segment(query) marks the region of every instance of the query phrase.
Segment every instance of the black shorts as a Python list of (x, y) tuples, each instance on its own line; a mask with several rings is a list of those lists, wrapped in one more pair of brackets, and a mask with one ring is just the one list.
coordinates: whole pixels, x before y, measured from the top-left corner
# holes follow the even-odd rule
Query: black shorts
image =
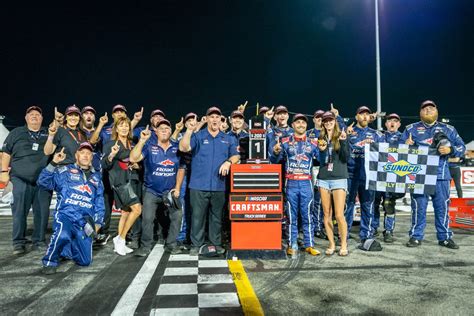
[(136, 195), (136, 197), (132, 199), (131, 200), (128, 204), (129, 205), (122, 205), (121, 201), (114, 189), (114, 198), (115, 208), (120, 209), (124, 211), (130, 211), (130, 206), (139, 203), (141, 203), (142, 197), (142, 185), (140, 181), (136, 180), (131, 180), (132, 188)]

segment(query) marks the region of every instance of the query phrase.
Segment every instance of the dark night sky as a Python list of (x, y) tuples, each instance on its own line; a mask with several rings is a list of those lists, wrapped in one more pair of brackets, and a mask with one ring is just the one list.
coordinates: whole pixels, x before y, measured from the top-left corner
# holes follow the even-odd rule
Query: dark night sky
[[(376, 100), (374, 0), (336, 0), (174, 1), (170, 0), (110, 7), (85, 6), (79, 7), (46, 7), (46, 2), (37, 7), (4, 8), (1, 22), (2, 40), (1, 60), (4, 91), (1, 95), (1, 114), (6, 115), (5, 123), (8, 127), (23, 124), (24, 108), (31, 104), (38, 104), (48, 111), (45, 120), (50, 122), (52, 108), (57, 105), (62, 111), (68, 104), (93, 105), (101, 112), (109, 111), (115, 103), (125, 104), (131, 113), (145, 105), (147, 118), (152, 109), (161, 108), (173, 120), (192, 110), (202, 114), (209, 105), (219, 105), (227, 113), (245, 100), (266, 105), (286, 104), (293, 112), (313, 113), (318, 108), (328, 108), (330, 102), (335, 102), (344, 117), (353, 116), (358, 105), (368, 105), (375, 109)], [(415, 120), (421, 101), (428, 98), (438, 103), (440, 116), (449, 118), (466, 142), (474, 138), (472, 126), (474, 122), (474, 1), (468, 0), (380, 0), (381, 63), (382, 75), (382, 105), (385, 112), (398, 112), (407, 124)]]

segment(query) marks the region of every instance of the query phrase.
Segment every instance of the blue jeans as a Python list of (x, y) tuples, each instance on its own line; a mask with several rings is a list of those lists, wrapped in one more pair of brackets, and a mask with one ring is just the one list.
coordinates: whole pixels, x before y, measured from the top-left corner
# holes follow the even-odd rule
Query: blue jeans
[(364, 240), (373, 238), (373, 232), (372, 223), (374, 216), (374, 205), (375, 191), (365, 190), (365, 180), (360, 180), (348, 178), (348, 182), (349, 193), (347, 196), (347, 202), (345, 214), (346, 220), (348, 227), (348, 231), (350, 231), (353, 221), (353, 214), (356, 196), (358, 195), (361, 207), (361, 222), (359, 235), (361, 240)]

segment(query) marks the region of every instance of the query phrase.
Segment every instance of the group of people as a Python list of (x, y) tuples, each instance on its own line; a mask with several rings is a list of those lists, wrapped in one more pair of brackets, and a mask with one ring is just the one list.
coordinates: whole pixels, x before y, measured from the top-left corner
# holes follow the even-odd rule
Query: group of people
[[(184, 251), (183, 245), (189, 245), (189, 254), (198, 255), (204, 248), (217, 254), (224, 253), (222, 232), (228, 228), (223, 225), (226, 202), (226, 183), (232, 164), (245, 162), (245, 140), (248, 136), (244, 105), (240, 105), (227, 119), (218, 107), (210, 107), (200, 119), (196, 113), (187, 113), (174, 127), (161, 109), (151, 111), (149, 123), (146, 127), (137, 127), (143, 117), (143, 107), (129, 119), (124, 105), (113, 106), (111, 124), (106, 112), (100, 117), (96, 126), (96, 110), (90, 106), (82, 107), (68, 106), (63, 114), (55, 108), (54, 119), (47, 129), (42, 126), (42, 108), (33, 105), (26, 110), (26, 126), (15, 128), (3, 143), (1, 182), (13, 184), (13, 254), (20, 255), (26, 252), (26, 217), (31, 206), (34, 214), (33, 249), (44, 250), (43, 271), (48, 274), (55, 272), (61, 258), (73, 259), (78, 265), (89, 265), (92, 260), (92, 244), (105, 245), (110, 237), (110, 220), (113, 203), (121, 213), (116, 235), (113, 239), (114, 251), (123, 256), (132, 253), (145, 257), (151, 252), (155, 233), (164, 241), (165, 249), (174, 254)], [(302, 230), (304, 250), (312, 256), (320, 253), (314, 246), (314, 237), (327, 238), (329, 242), (325, 255), (336, 254), (336, 244), (340, 244), (339, 256), (348, 256), (347, 242), (352, 224), (357, 195), (361, 204), (360, 249), (368, 251), (382, 250), (381, 244), (375, 239), (379, 221), (376, 214), (381, 203), (385, 212), (383, 238), (385, 242), (393, 242), (396, 195), (365, 190), (364, 147), (367, 142), (436, 146), (440, 157), (436, 191), (432, 198), (435, 212), (437, 236), (440, 246), (456, 249), (448, 223), (449, 179), (448, 159), (460, 158), (465, 152), (464, 143), (452, 126), (437, 121), (437, 105), (432, 101), (424, 101), (420, 108), (420, 122), (408, 125), (403, 133), (399, 132), (401, 118), (395, 113), (386, 116), (386, 131), (382, 133), (368, 126), (377, 115), (364, 105), (357, 109), (354, 123), (347, 125), (332, 105), (329, 111), (316, 110), (313, 117), (314, 128), (308, 129), (308, 116), (295, 113), (289, 126), (289, 110), (284, 106), (259, 108), (258, 115), (263, 116), (267, 125), (267, 141), (268, 157), (272, 163), (281, 163), (285, 176), (285, 237), (288, 243), (287, 254), (294, 259), (299, 253), (298, 235)], [(407, 246), (414, 247), (421, 245), (426, 220), (427, 195), (412, 195), (412, 225)], [(57, 195), (57, 204), (53, 222), (53, 233), (46, 245), (45, 232), (48, 224), (49, 208), (53, 190)], [(436, 133), (443, 133), (449, 141), (438, 145), (432, 143)], [(337, 223), (339, 241), (334, 238), (334, 217)]]

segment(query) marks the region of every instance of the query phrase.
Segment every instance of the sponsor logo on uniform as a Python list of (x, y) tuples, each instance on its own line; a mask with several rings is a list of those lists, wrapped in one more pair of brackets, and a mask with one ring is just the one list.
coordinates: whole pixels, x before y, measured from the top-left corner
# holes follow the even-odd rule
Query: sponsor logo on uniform
[(427, 139), (419, 141), (424, 144), (431, 145), (433, 142), (433, 138), (429, 138)]
[(422, 167), (419, 165), (410, 163), (405, 160), (399, 160), (397, 161), (393, 156), (389, 155), (388, 156), (389, 163), (383, 166), (383, 170), (386, 172), (393, 173), (399, 176), (408, 176), (411, 181), (415, 180), (415, 175), (419, 172), (421, 171)]
[(309, 161), (309, 159), (307, 155), (303, 154), (299, 154), (295, 156), (296, 160), (299, 161)]
[(76, 169), (70, 169), (70, 172), (74, 174), (78, 174), (80, 172)]
[(175, 164), (174, 162), (168, 159), (165, 160), (158, 163), (161, 165), (164, 166), (174, 166)]
[(79, 181), (80, 180), (80, 176), (75, 174), (71, 174), (73, 175), (70, 175), (71, 180), (75, 181)]
[(209, 140), (208, 139), (204, 139), (203, 142), (203, 144), (209, 144)]
[(79, 185), (72, 187), (73, 189), (78, 191), (84, 193), (92, 194), (92, 190), (90, 188), (87, 184), (83, 185)]

